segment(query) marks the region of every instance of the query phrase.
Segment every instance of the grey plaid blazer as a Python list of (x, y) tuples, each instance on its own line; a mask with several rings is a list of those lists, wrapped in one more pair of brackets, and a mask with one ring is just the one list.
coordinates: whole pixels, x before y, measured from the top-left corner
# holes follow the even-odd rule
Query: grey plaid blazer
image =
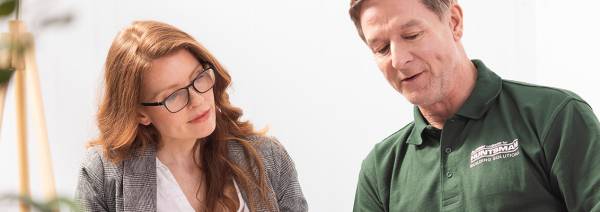
[[(79, 171), (79, 179), (75, 196), (84, 211), (109, 211), (113, 212), (128, 211), (156, 211), (156, 152), (154, 146), (150, 146), (142, 152), (134, 154), (131, 158), (117, 164), (113, 164), (105, 157), (99, 147), (90, 147)], [(284, 148), (273, 137), (253, 136), (248, 138), (262, 157), (267, 177), (269, 201), (275, 206), (274, 211), (289, 212), (308, 211), (307, 204), (300, 187), (293, 162)], [(242, 144), (232, 140), (228, 145), (230, 158), (241, 166), (248, 166)], [(248, 195), (253, 195), (258, 199), (258, 193), (246, 191), (240, 188), (243, 198), (247, 204), (253, 204), (258, 211), (268, 211), (268, 206), (255, 202), (248, 202)]]

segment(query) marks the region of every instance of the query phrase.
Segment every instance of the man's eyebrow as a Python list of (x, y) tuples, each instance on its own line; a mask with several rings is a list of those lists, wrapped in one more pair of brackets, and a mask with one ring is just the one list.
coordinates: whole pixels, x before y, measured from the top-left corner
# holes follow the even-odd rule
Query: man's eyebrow
[(401, 26), (401, 29), (404, 29), (416, 26), (421, 24), (421, 22), (417, 20), (413, 19), (406, 23)]

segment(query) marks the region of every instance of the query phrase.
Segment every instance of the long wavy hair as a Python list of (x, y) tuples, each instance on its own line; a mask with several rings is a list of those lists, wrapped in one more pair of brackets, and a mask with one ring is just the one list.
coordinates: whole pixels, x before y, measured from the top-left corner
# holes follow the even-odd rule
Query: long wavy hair
[[(236, 210), (234, 200), (226, 196), (224, 192), (227, 182), (231, 182), (232, 176), (248, 194), (259, 193), (257, 200), (254, 195), (247, 195), (250, 203), (261, 202), (273, 207), (267, 199), (267, 187), (264, 167), (259, 154), (246, 138), (250, 136), (259, 134), (248, 121), (240, 121), (242, 110), (231, 105), (227, 91), (232, 79), (226, 70), (207, 49), (188, 34), (170, 25), (154, 21), (137, 21), (120, 32), (114, 40), (109, 50), (105, 65), (104, 80), (104, 91), (97, 115), (98, 126), (100, 134), (98, 139), (92, 141), (90, 145), (101, 145), (107, 158), (113, 162), (117, 163), (129, 158), (136, 152), (141, 151), (149, 145), (158, 146), (160, 135), (155, 127), (141, 125), (136, 118), (137, 111), (141, 100), (141, 89), (142, 75), (150, 70), (152, 61), (181, 49), (186, 49), (200, 61), (212, 64), (215, 70), (215, 83), (213, 89), (216, 109), (216, 127), (213, 133), (203, 139), (198, 139), (194, 146), (194, 152), (199, 152), (194, 161), (202, 171), (206, 185), (205, 206), (208, 211), (213, 211), (218, 207), (223, 206), (232, 211)], [(248, 166), (242, 167), (228, 158), (228, 145), (229, 141), (238, 141), (244, 148)], [(251, 210), (255, 212), (254, 204), (248, 204)]]

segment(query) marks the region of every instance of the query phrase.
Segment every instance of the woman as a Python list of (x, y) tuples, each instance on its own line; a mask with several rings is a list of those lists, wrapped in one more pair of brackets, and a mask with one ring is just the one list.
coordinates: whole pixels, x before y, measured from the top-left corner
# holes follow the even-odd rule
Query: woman
[(249, 122), (240, 120), (242, 110), (231, 105), (226, 89), (231, 83), (230, 75), (209, 52), (189, 35), (170, 25), (153, 21), (135, 22), (117, 35), (109, 51), (105, 66), (104, 96), (98, 111), (99, 139), (93, 141), (80, 173), (76, 196), (84, 210), (97, 211), (307, 211), (307, 205), (299, 185), (293, 163), (284, 148), (274, 139), (257, 133)]

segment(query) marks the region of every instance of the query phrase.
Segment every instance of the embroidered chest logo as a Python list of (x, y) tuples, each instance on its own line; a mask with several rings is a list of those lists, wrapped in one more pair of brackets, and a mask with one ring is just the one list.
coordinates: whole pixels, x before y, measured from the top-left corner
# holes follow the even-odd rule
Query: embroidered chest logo
[(471, 152), (470, 164), (470, 168), (472, 168), (486, 162), (488, 162), (500, 159), (509, 158), (515, 157), (519, 155), (519, 143), (518, 139), (514, 139), (512, 142), (502, 141), (495, 144), (489, 145), (484, 145), (477, 148)]

